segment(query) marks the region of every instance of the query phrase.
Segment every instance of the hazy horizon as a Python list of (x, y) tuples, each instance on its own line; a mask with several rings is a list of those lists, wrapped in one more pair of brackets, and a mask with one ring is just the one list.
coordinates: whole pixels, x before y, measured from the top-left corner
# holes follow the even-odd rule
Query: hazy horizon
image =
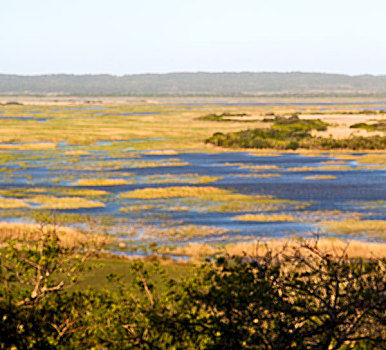
[(88, 75), (107, 75), (115, 77), (119, 77), (135, 75), (157, 75), (180, 74), (201, 73), (208, 74), (235, 73), (237, 74), (242, 73), (263, 74), (267, 73), (292, 74), (296, 73), (305, 74), (316, 74), (335, 75), (339, 75), (352, 77), (365, 76), (384, 77), (386, 74), (371, 74), (367, 73), (357, 74), (350, 74), (335, 72), (329, 72), (307, 71), (201, 71), (180, 71), (158, 72), (127, 73), (120, 74), (116, 74), (107, 72), (95, 73), (74, 73), (54, 72), (30, 74), (8, 73), (4, 73), (0, 71), (0, 75), (8, 75), (37, 77), (40, 76), (73, 75), (77, 76)]
[(109, 74), (118, 76), (136, 74), (157, 74), (181, 72), (301, 72), (358, 75), (386, 75), (386, 23), (383, 18), (386, 11), (386, 3), (381, 0), (349, 0), (314, 2), (307, 0), (273, 0), (268, 2), (260, 0), (197, 0), (193, 2), (144, 0), (140, 2), (120, 0), (69, 0), (65, 2), (57, 0), (3, 0), (0, 13), (0, 39), (1, 45), (0, 72), (4, 74), (31, 75), (54, 74)]

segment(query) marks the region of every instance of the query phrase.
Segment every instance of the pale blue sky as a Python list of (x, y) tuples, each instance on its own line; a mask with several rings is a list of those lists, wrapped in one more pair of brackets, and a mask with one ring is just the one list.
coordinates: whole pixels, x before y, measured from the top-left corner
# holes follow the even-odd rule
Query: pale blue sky
[(120, 75), (133, 73), (191, 71), (298, 71), (331, 72), (353, 74), (386, 74), (386, 0), (175, 0), (0, 0), (0, 73), (32, 74), (53, 73), (107, 73)]

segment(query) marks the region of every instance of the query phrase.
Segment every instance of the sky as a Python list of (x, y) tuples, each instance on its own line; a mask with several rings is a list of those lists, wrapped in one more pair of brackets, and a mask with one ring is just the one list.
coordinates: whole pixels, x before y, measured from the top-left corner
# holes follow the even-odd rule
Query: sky
[(275, 71), (284, 72), (293, 71), (339, 73), (354, 75), (363, 74), (386, 75), (386, 0), (0, 0), (0, 73), (29, 75), (62, 73), (73, 74), (97, 74), (104, 73), (118, 75), (146, 73), (186, 72), (205, 71), (214, 72), (233, 71)]

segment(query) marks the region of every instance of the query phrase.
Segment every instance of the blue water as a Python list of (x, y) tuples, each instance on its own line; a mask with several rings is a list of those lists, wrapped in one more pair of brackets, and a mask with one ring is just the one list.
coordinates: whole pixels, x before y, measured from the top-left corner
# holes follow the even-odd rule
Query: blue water
[[(258, 156), (240, 152), (206, 153), (182, 153), (175, 155), (152, 155), (145, 151), (135, 151), (141, 158), (131, 158), (130, 153), (121, 151), (117, 157), (111, 157), (105, 152), (93, 151), (92, 155), (84, 155), (72, 166), (68, 163), (73, 157), (64, 155), (64, 151), (68, 147), (64, 142), (58, 155), (53, 151), (12, 151), (27, 162), (21, 165), (12, 161), (2, 165), (15, 170), (11, 178), (7, 172), (0, 173), (0, 189), (47, 187), (45, 188), (72, 187), (78, 178), (116, 178), (135, 179), (136, 183), (122, 186), (86, 187), (92, 189), (105, 190), (112, 193), (105, 201), (106, 206), (102, 208), (68, 210), (64, 212), (81, 213), (95, 215), (110, 215), (118, 219), (124, 219), (127, 225), (134, 225), (139, 222), (148, 225), (173, 227), (176, 223), (213, 226), (229, 230), (224, 241), (233, 236), (278, 237), (293, 235), (307, 235), (321, 230), (312, 222), (276, 222), (272, 223), (240, 221), (233, 218), (244, 212), (213, 212), (193, 207), (187, 211), (173, 211), (172, 206), (185, 204), (179, 199), (157, 201), (164, 206), (152, 210), (124, 213), (120, 209), (131, 205), (152, 204), (146, 201), (119, 198), (119, 193), (149, 187), (188, 186), (213, 186), (249, 195), (270, 195), (278, 198), (308, 203), (307, 207), (299, 209), (293, 208), (282, 209), (286, 214), (301, 215), (305, 216), (317, 210), (340, 210), (344, 214), (353, 211), (367, 215), (369, 219), (386, 219), (386, 208), (381, 206), (370, 211), (362, 207), (358, 202), (386, 200), (386, 169), (356, 170), (358, 164), (354, 161), (346, 161), (351, 170), (323, 171), (317, 168), (327, 161), (336, 160), (327, 154), (316, 157), (308, 157), (297, 154), (284, 154), (277, 156)], [(222, 177), (217, 182), (197, 185), (182, 183), (150, 184), (145, 181), (147, 176), (165, 174), (180, 176), (187, 174)], [(140, 168), (134, 167), (127, 161), (161, 161), (173, 159), (190, 163), (185, 166), (176, 166)], [(128, 164), (120, 168), (101, 171), (96, 165), (100, 161), (117, 161), (122, 164)], [(333, 180), (304, 180), (305, 176), (332, 175), (338, 177)], [(259, 173), (241, 166), (277, 166), (277, 169), (262, 169)], [(257, 177), (241, 177), (240, 175), (257, 174), (279, 174), (280, 177), (261, 178)], [(312, 167), (313, 171), (287, 171), (295, 167)], [(221, 239), (221, 237), (198, 238), (208, 242)], [(111, 142), (99, 142), (98, 145), (110, 145)], [(68, 149), (76, 150), (78, 146), (73, 146)], [(90, 169), (84, 171), (83, 166)], [(126, 173), (132, 174), (129, 178)]]

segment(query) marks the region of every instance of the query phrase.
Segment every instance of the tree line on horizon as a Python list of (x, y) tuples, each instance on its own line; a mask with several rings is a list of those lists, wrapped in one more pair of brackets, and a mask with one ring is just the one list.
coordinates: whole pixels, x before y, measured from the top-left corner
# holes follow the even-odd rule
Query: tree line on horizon
[(386, 94), (386, 75), (363, 75), (353, 76), (338, 74), (310, 73), (294, 72), (289, 73), (267, 72), (226, 72), (220, 73), (198, 72), (194, 73), (183, 72), (179, 73), (157, 74), (140, 74), (117, 76), (107, 74), (89, 75), (54, 74), (48, 75), (34, 75), (28, 76), (0, 74), (0, 94), (36, 95), (43, 94), (74, 95), (125, 96), (243, 96), (270, 95), (285, 96), (289, 95), (340, 96), (349, 96), (382, 95)]

